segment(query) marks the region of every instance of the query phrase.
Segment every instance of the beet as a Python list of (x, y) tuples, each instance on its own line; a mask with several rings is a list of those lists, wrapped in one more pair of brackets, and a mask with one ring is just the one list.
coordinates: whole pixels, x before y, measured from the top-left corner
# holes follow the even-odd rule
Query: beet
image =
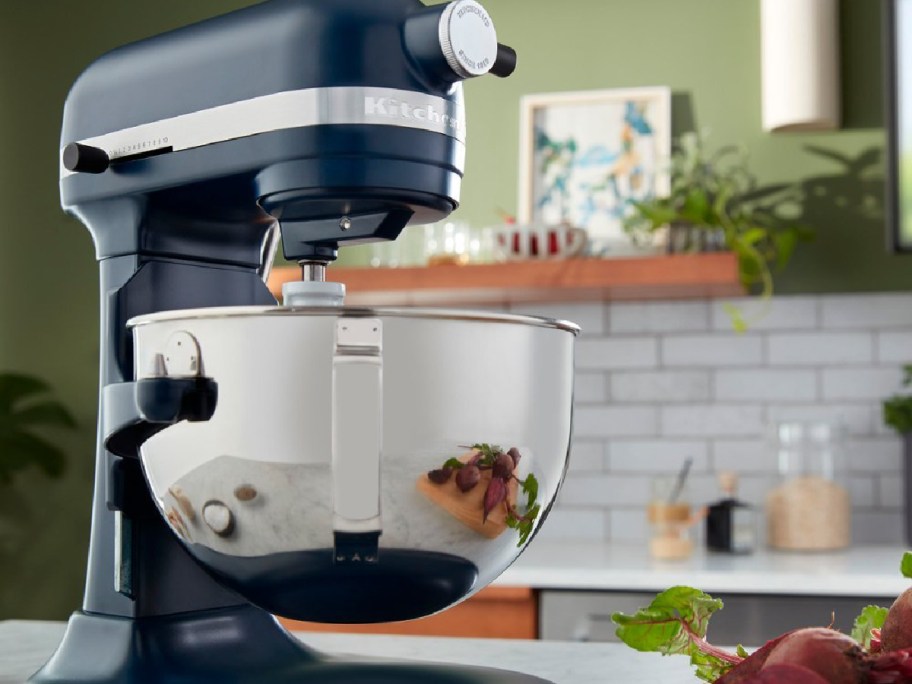
[(881, 631), (881, 647), (884, 652), (906, 649), (912, 647), (912, 587), (903, 592), (894, 602), (889, 610)]
[(829, 684), (829, 682), (814, 671), (800, 665), (784, 664), (777, 664), (765, 668), (759, 673), (746, 680), (744, 684)]
[(912, 648), (869, 656), (869, 668), (867, 684), (907, 684), (912, 681)]
[(717, 680), (715, 684), (740, 684), (743, 682), (749, 682), (751, 677), (758, 673), (761, 669), (770, 653), (783, 639), (792, 632), (788, 632), (767, 642), (764, 646), (757, 650), (722, 677)]
[(866, 667), (863, 651), (854, 639), (837, 631), (828, 628), (819, 627), (796, 630), (787, 635), (771, 650), (762, 669), (770, 668), (775, 665), (785, 664), (802, 666), (816, 673), (830, 684), (859, 684), (865, 680), (864, 674)]

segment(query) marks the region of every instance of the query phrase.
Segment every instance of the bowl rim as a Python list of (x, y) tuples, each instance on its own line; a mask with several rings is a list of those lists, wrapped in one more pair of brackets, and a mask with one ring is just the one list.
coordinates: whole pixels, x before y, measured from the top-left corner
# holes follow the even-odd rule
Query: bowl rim
[(472, 310), (420, 308), (338, 307), (333, 306), (319, 307), (252, 306), (225, 306), (166, 311), (136, 316), (127, 321), (127, 326), (134, 329), (159, 322), (288, 316), (380, 317), (469, 321), (476, 322), (495, 322), (558, 329), (578, 336), (581, 328), (576, 324), (566, 320), (506, 313)]

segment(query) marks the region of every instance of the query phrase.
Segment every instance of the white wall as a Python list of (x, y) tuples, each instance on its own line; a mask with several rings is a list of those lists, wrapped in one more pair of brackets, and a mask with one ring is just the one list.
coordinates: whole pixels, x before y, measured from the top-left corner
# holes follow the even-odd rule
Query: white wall
[[(769, 488), (775, 485), (777, 470), (768, 432), (775, 420), (839, 419), (847, 430), (845, 480), (853, 502), (853, 542), (860, 543), (902, 542), (901, 441), (881, 420), (881, 400), (900, 389), (902, 364), (912, 362), (912, 293), (839, 296), (775, 297), (766, 316), (754, 322), (746, 334), (735, 333), (721, 301), (585, 304), (513, 307), (512, 311), (569, 319), (583, 326), (577, 349), (575, 430), (570, 469), (559, 500), (541, 534), (549, 538), (637, 541), (647, 538), (645, 511), (653, 475), (675, 473), (687, 456), (695, 459), (689, 485), (693, 502), (707, 503), (718, 497), (715, 471), (732, 468), (741, 474), (741, 497), (761, 505)], [(757, 300), (734, 301), (750, 316), (761, 306)]]

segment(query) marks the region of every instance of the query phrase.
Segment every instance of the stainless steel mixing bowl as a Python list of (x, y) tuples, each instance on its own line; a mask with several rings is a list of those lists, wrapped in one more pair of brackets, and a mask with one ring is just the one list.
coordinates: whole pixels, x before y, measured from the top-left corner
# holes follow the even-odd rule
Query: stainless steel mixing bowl
[[(140, 449), (144, 473), (162, 514), (193, 556), (222, 582), (262, 608), (287, 617), (328, 622), (373, 622), (409, 619), (437, 612), (467, 597), (491, 582), (518, 556), (532, 534), (543, 522), (565, 474), (571, 435), (574, 340), (579, 328), (569, 323), (521, 316), (455, 311), (272, 307), (209, 309), (160, 313), (132, 319), (138, 378), (203, 375), (217, 382), (218, 396), (214, 415), (207, 421), (172, 425), (149, 439)], [(492, 469), (490, 452), (476, 444), (515, 454)], [(479, 482), (465, 493), (460, 487), (475, 475)], [(527, 506), (537, 483), (537, 512)], [(450, 458), (451, 470), (436, 474)]]

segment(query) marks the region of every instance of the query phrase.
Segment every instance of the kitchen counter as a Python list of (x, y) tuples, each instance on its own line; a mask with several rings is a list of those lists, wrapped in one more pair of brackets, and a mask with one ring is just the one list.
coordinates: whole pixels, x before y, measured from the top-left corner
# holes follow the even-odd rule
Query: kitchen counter
[(844, 551), (821, 553), (775, 552), (763, 549), (746, 556), (697, 552), (690, 559), (682, 561), (656, 561), (651, 558), (645, 546), (587, 543), (559, 543), (542, 540), (533, 542), (522, 556), (495, 583), (506, 586), (527, 586), (539, 589), (658, 592), (674, 585), (688, 585), (713, 593), (796, 595), (815, 596), (857, 596), (894, 598), (912, 583), (901, 575), (898, 567), (905, 548), (897, 546), (852, 547)]
[[(598, 684), (602, 682), (623, 682), (627, 684), (693, 684), (698, 681), (692, 674), (686, 658), (639, 653), (619, 644), (591, 644), (484, 639), (452, 639), (444, 638), (298, 633), (305, 642), (323, 652), (333, 654), (349, 654), (357, 657), (418, 660), (489, 666), (534, 674), (559, 684)], [(63, 623), (8, 621), (0, 623), (0, 684), (20, 684), (46, 661), (63, 635)]]

